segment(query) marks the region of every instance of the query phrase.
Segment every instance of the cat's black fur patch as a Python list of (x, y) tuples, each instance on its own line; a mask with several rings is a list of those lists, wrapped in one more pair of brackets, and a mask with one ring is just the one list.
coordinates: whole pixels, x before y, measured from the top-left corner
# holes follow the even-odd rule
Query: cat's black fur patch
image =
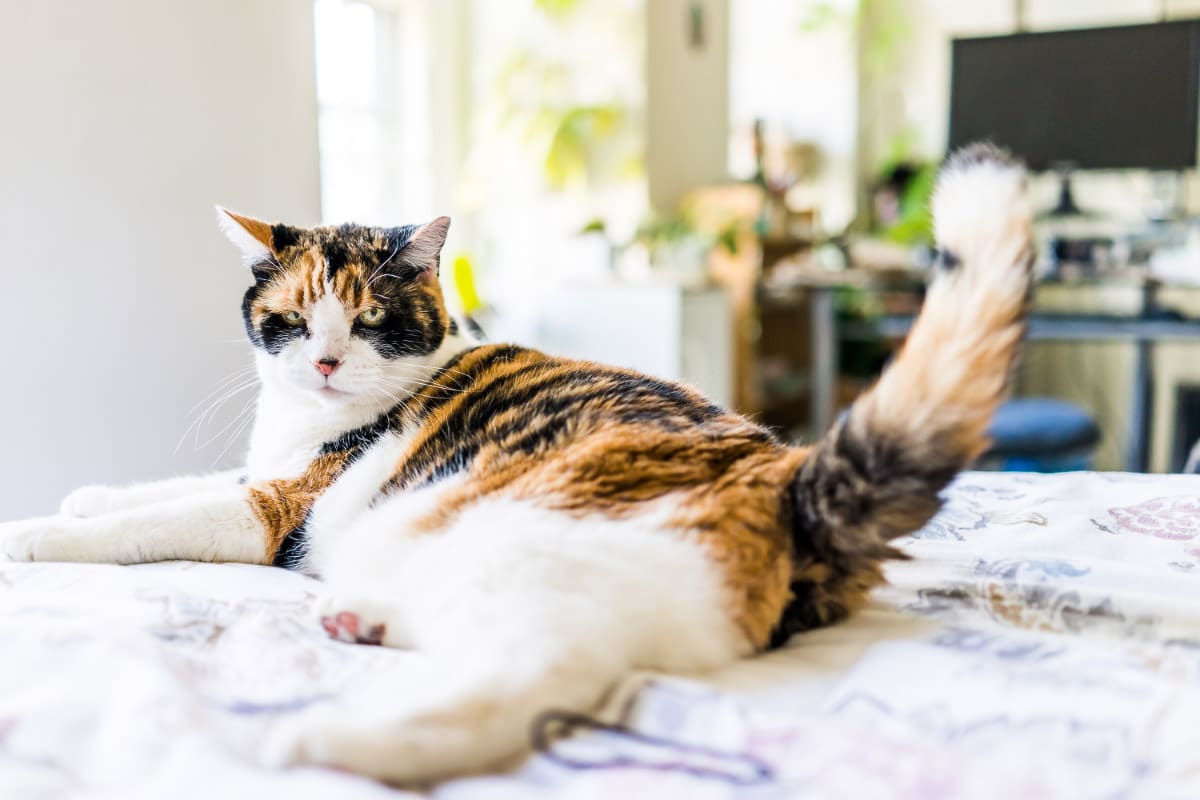
[(345, 267), (351, 258), (351, 252), (345, 241), (339, 238), (332, 238), (322, 243), (321, 251), (326, 263), (326, 276), (329, 280), (333, 280), (339, 271)]
[(276, 224), (271, 227), (272, 235), (272, 247), (277, 251), (288, 249), (296, 245), (299, 241), (299, 234), (297, 230), (289, 226), (282, 224)]
[(303, 323), (299, 325), (290, 325), (278, 314), (269, 314), (263, 320), (258, 330), (259, 338), (262, 348), (272, 355), (278, 354), (289, 343), (295, 339), (305, 336), (307, 332), (307, 325)]
[(272, 566), (292, 570), (300, 570), (304, 565), (305, 544), (307, 539), (306, 529), (311, 511), (306, 515), (303, 523), (297, 528), (288, 533), (281, 542), (272, 561)]
[(349, 464), (357, 459), (365, 450), (370, 448), (392, 428), (394, 409), (381, 415), (371, 423), (343, 434), (335, 440), (325, 443), (320, 450), (321, 455), (327, 455), (337, 453), (349, 453)]
[(352, 335), (367, 341), (383, 358), (395, 358), (427, 355), (437, 350), (446, 338), (447, 327), (429, 298), (423, 296), (414, 298), (402, 292), (391, 294), (385, 292), (378, 296), (386, 313), (383, 323), (377, 327), (369, 327), (356, 321), (352, 328)]

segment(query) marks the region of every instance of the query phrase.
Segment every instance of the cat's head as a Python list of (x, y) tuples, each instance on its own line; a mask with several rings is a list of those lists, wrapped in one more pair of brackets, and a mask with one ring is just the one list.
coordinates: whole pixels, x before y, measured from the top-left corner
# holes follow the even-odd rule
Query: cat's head
[(441, 217), (425, 225), (382, 228), (347, 225), (306, 229), (259, 221), (218, 208), (218, 218), (224, 233), (239, 247), (255, 281), (243, 297), (242, 310), (246, 331), (256, 349), (261, 380), (332, 403), (377, 402), (401, 398), (429, 379), (440, 348), (455, 331), (438, 283), (440, 253), (449, 227), (449, 217)]

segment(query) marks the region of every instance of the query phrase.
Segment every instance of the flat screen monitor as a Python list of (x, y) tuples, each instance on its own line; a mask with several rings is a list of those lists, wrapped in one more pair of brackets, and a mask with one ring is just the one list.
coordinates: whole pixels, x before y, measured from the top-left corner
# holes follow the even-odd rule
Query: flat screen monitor
[(949, 136), (950, 149), (978, 140), (991, 140), (1024, 159), (1031, 168), (1130, 169), (1181, 170), (1197, 164), (1198, 42), (1200, 19), (1155, 24), (963, 39), (953, 41)]

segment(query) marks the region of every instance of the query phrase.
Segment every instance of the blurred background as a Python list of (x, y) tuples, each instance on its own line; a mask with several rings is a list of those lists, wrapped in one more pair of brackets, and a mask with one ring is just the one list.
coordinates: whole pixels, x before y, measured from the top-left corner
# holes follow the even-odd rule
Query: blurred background
[(1040, 274), (1032, 341), (985, 466), (1006, 469), (1184, 470), (1200, 424), (1200, 246), (1196, 160), (1200, 0), (372, 0), (0, 0), (0, 240), (4, 247), (0, 336), (9, 365), (0, 379), (0, 518), (47, 512), (75, 485), (153, 478), (237, 464), (242, 454), (254, 393), (238, 307), (249, 278), (214, 225), (213, 204), (299, 225), (352, 221), (391, 225), (454, 217), (441, 275), (451, 301), (496, 338), (631, 366), (686, 381), (798, 441), (823, 429), (877, 373), (903, 339), (933, 259), (927, 203), (936, 166), (951, 147), (984, 136), (1014, 149), (1035, 171)]

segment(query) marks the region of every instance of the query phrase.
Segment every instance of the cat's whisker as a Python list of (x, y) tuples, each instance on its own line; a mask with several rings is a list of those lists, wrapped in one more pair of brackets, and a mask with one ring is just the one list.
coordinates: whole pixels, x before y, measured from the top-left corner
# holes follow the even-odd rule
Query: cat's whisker
[(191, 435), (193, 442), (192, 446), (194, 450), (199, 450), (211, 443), (211, 439), (203, 444), (201, 444), (200, 438), (205, 426), (210, 421), (204, 420), (196, 420), (183, 434), (180, 440), (177, 444), (175, 452), (178, 452), (185, 440)]
[(233, 396), (239, 393), (255, 383), (255, 379), (243, 377), (236, 382), (219, 388), (220, 395), (210, 401), (208, 406), (196, 413), (192, 417), (191, 421), (183, 433), (175, 451), (177, 452), (183, 441), (193, 429), (204, 424), (208, 415)]
[(401, 385), (395, 385), (391, 382), (380, 382), (371, 383), (372, 390), (387, 397), (394, 402), (402, 402), (412, 397), (418, 390), (426, 385), (415, 381), (411, 382), (407, 382)]
[(256, 370), (253, 365), (248, 365), (236, 370), (217, 382), (212, 390), (207, 393), (204, 397), (193, 405), (186, 413), (189, 415), (193, 413), (201, 406), (213, 397), (223, 391), (228, 385), (237, 383)]
[(237, 417), (242, 420), (237, 427), (229, 437), (225, 445), (209, 467), (214, 468), (222, 459), (236, 441), (238, 441), (247, 426), (253, 422), (255, 415), (253, 412), (254, 408), (254, 403), (247, 403)]
[(382, 378), (372, 380), (371, 388), (397, 402), (409, 399), (421, 389), (426, 388), (438, 388), (454, 393), (465, 393), (473, 390), (469, 388), (460, 388), (426, 381), (407, 379), (402, 386), (392, 386), (392, 381)]
[(243, 378), (237, 383), (223, 390), (220, 396), (211, 402), (207, 407), (194, 417), (182, 434), (173, 452), (177, 454), (188, 436), (194, 432), (194, 448), (200, 449), (200, 432), (222, 406), (235, 396), (257, 386), (258, 380), (257, 375), (247, 378)]
[(258, 383), (258, 376), (250, 376), (245, 378), (240, 382), (226, 388), (221, 396), (211, 402), (205, 410), (199, 414), (199, 418), (204, 425), (210, 422), (222, 405), (233, 397), (245, 391), (249, 388), (255, 387)]
[(466, 377), (471, 377), (469, 374), (458, 370), (442, 367), (435, 365), (431, 365), (403, 363), (393, 364), (391, 368), (417, 369), (421, 369)]
[[(446, 381), (446, 383), (436, 380), (431, 380), (437, 376), (429, 373), (411, 373), (401, 375), (401, 379), (409, 383), (419, 383), (426, 386), (442, 386), (446, 389), (454, 390), (459, 388), (451, 381)], [(450, 372), (454, 377), (456, 381), (459, 378), (470, 378), (469, 374), (462, 372)]]
[[(252, 408), (252, 402), (248, 402), (243, 408), (242, 411), (216, 433), (210, 437), (202, 444), (197, 444), (197, 449), (203, 449), (208, 447), (241, 420), (242, 416), (246, 414), (247, 410)], [(197, 442), (199, 439), (199, 431), (197, 431)]]
[[(372, 285), (379, 275), (380, 271), (387, 265), (400, 249), (402, 245), (398, 243), (394, 248), (387, 258), (376, 267), (368, 278), (366, 283), (368, 288)], [(397, 276), (389, 276), (394, 278)]]
[(216, 469), (226, 454), (235, 443), (239, 441), (247, 426), (251, 424), (253, 420), (253, 413), (243, 418), (235, 430), (231, 431), (226, 440), (225, 444), (217, 455), (209, 464), (209, 469)]

